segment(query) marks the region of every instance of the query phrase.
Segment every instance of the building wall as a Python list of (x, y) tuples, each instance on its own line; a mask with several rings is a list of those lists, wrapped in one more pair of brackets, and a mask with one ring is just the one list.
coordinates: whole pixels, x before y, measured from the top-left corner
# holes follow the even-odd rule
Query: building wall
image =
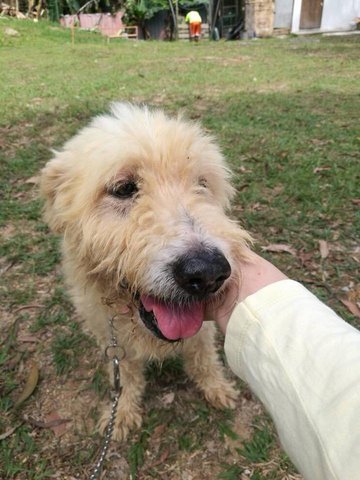
[[(360, 17), (360, 0), (324, 0), (320, 32), (332, 31), (351, 30), (353, 27), (353, 22), (355, 17)], [(292, 33), (296, 33), (300, 32), (300, 20), (302, 0), (294, 0), (294, 4), (292, 24)]]
[(274, 28), (291, 29), (292, 18), (293, 8), (293, 0), (275, 0)]
[(246, 33), (249, 38), (256, 37), (262, 37), (271, 36), (273, 32), (274, 9), (273, 4), (273, 0), (245, 0), (245, 27)]
[(90, 30), (94, 29), (98, 29), (103, 35), (109, 36), (114, 35), (118, 33), (120, 29), (124, 27), (122, 20), (123, 12), (117, 12), (114, 16), (109, 13), (85, 14), (82, 13), (78, 15), (66, 15), (60, 18), (60, 24), (65, 27), (70, 27), (73, 25), (79, 25), (81, 28)]

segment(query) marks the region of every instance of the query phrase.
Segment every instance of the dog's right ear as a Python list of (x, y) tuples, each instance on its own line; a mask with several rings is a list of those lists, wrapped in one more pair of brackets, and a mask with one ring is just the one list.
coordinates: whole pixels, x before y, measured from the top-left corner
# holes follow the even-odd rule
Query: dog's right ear
[(64, 233), (66, 222), (65, 218), (67, 206), (71, 204), (71, 194), (70, 181), (67, 170), (67, 166), (62, 157), (62, 154), (56, 152), (56, 156), (46, 164), (41, 173), (40, 186), (40, 194), (45, 200), (44, 218), (51, 229), (56, 233)]

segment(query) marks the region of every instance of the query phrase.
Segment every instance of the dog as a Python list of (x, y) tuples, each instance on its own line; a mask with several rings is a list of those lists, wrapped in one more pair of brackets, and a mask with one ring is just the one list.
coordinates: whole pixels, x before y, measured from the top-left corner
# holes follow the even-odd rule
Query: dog
[[(124, 103), (114, 103), (110, 113), (97, 117), (64, 145), (44, 167), (41, 177), (41, 191), (45, 201), (44, 216), (52, 231), (62, 235), (63, 271), (73, 302), (86, 327), (96, 338), (103, 351), (109, 343), (109, 318), (113, 318), (116, 338), (124, 353), (120, 366), (122, 390), (116, 413), (113, 438), (118, 441), (125, 439), (131, 429), (142, 426), (141, 400), (145, 388), (144, 365), (149, 360), (163, 361), (167, 356), (183, 355), (185, 370), (210, 403), (217, 408), (234, 408), (237, 393), (233, 383), (226, 379), (224, 369), (215, 350), (215, 324), (207, 320), (207, 311), (221, 302), (231, 283), (239, 281), (238, 263), (245, 257), (244, 248), (250, 240), (250, 235), (225, 214), (234, 191), (230, 183), (230, 173), (217, 144), (198, 124), (185, 120), (180, 116), (172, 119), (162, 111)], [(99, 421), (100, 432), (104, 433), (111, 413), (106, 410)]]

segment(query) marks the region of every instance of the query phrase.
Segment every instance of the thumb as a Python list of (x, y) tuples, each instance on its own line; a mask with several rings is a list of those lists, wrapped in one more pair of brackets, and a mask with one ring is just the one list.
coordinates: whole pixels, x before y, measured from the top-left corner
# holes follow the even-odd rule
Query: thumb
[(239, 286), (238, 281), (232, 280), (229, 284), (228, 288), (222, 294), (215, 302), (208, 305), (206, 312), (206, 320), (212, 320), (216, 322), (219, 326), (223, 333), (225, 334), (227, 325), (233, 311), (238, 302), (239, 296)]

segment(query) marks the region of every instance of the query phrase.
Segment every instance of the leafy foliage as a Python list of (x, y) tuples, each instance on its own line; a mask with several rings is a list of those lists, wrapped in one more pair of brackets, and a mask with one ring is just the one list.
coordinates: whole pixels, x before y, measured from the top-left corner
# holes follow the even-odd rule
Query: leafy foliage
[(157, 12), (168, 8), (168, 4), (167, 0), (127, 0), (125, 3), (125, 14), (123, 18), (124, 23), (128, 25), (138, 25), (143, 26), (145, 21), (153, 17)]
[(59, 20), (61, 12), (60, 10), (60, 6), (58, 0), (48, 0), (48, 15), (50, 20), (55, 22)]
[[(58, 22), (61, 16), (69, 14), (75, 15), (80, 11), (86, 13), (114, 13), (121, 10), (125, 10), (124, 23), (130, 26), (137, 25), (144, 28), (145, 22), (150, 19), (158, 12), (162, 10), (169, 10), (169, 2), (174, 3), (174, 0), (89, 0), (46, 0), (46, 8), (48, 19), (53, 22)], [(209, 5), (209, 0), (178, 0), (178, 6), (186, 11), (199, 7), (201, 5)], [(25, 14), (33, 9), (34, 4), (33, 0), (25, 0), (19, 4), (19, 9)]]

